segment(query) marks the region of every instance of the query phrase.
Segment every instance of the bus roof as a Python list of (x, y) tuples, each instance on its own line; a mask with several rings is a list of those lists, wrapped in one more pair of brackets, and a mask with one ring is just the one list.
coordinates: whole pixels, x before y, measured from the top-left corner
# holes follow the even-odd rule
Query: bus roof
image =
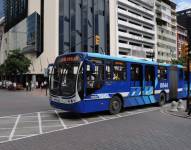
[[(111, 56), (103, 54), (97, 53), (81, 52), (75, 52), (70, 54), (74, 54), (81, 54), (85, 56), (86, 57), (94, 57), (103, 59), (107, 59), (121, 61), (131, 62), (144, 64), (157, 65), (164, 66), (168, 67), (173, 65), (172, 64), (161, 63), (155, 62), (157, 61), (152, 61), (142, 58), (135, 58), (119, 56), (118, 57), (114, 56)], [(173, 66), (177, 66), (179, 68), (184, 68), (184, 66), (180, 65), (175, 65)], [(71, 53), (67, 53), (69, 54)]]

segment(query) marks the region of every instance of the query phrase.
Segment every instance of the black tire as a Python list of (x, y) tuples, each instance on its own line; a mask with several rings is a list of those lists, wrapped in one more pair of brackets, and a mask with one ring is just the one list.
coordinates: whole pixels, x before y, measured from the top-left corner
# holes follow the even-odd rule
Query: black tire
[(163, 106), (166, 102), (166, 95), (163, 91), (161, 94), (160, 92), (160, 98), (158, 104), (159, 106)]
[(115, 97), (111, 98), (109, 108), (109, 113), (112, 115), (118, 114), (121, 110), (122, 108), (122, 103), (121, 99), (117, 96), (113, 96)]

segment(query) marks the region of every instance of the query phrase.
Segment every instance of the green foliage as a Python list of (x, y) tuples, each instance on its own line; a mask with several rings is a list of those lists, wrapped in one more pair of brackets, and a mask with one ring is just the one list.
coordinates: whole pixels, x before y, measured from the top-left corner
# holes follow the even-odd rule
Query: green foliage
[(5, 65), (3, 64), (1, 65), (0, 66), (0, 76), (4, 75), (5, 73)]
[(26, 73), (29, 71), (29, 67), (31, 63), (30, 59), (28, 59), (28, 58), (23, 55), (25, 54), (20, 53), (20, 50), (18, 49), (16, 50), (11, 50), (9, 54), (8, 55), (8, 56), (3, 65), (4, 65), (3, 70), (6, 74), (7, 75), (11, 75), (15, 74), (14, 75)]
[(172, 59), (171, 62), (172, 64), (179, 65), (183, 65), (183, 67), (186, 63), (186, 58), (185, 57), (181, 57), (179, 58), (176, 60), (177, 59)]

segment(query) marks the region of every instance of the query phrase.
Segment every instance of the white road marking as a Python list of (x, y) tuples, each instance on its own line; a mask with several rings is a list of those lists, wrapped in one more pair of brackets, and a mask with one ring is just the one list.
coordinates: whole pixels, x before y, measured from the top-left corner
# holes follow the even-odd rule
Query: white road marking
[(11, 141), (13, 136), (14, 136), (15, 131), (18, 123), (21, 116), (22, 115), (18, 115), (18, 116), (15, 123), (13, 128), (9, 137), (9, 141)]
[(67, 127), (64, 122), (61, 118), (58, 112), (57, 111), (56, 109), (55, 112), (57, 116), (60, 121), (60, 122), (64, 129), (67, 129)]
[(41, 119), (40, 112), (36, 113), (38, 114), (39, 128), (39, 133), (42, 134), (43, 133), (42, 130), (42, 124)]
[(89, 122), (85, 119), (81, 118), (81, 119), (85, 124), (89, 124)]
[[(84, 124), (72, 124), (68, 126), (67, 127), (66, 129), (62, 128), (55, 130), (50, 130), (46, 132), (44, 132), (44, 134), (48, 134), (56, 132), (65, 130), (74, 128), (86, 125), (94, 124), (95, 123), (102, 122), (108, 120), (113, 120), (118, 118), (122, 118), (130, 116), (132, 116), (144, 113), (160, 110), (162, 108), (147, 108), (143, 110), (136, 110), (133, 112), (128, 112), (127, 114), (123, 115), (123, 116), (119, 114), (114, 117), (110, 117), (106, 118), (102, 116), (97, 116), (102, 120), (97, 120), (92, 122), (84, 121)], [(36, 126), (40, 128), (39, 129), (40, 134), (33, 134), (25, 135), (22, 137), (16, 136), (15, 137), (13, 132), (12, 136), (14, 136), (10, 139), (12, 140), (0, 141), (0, 143), (5, 143), (11, 141), (15, 141), (31, 137), (37, 136), (41, 134), (43, 134), (42, 129), (41, 115), (39, 114), (42, 112), (35, 112), (38, 114), (39, 126)], [(18, 123), (20, 118), (19, 119), (20, 114), (17, 118), (18, 122), (17, 120), (14, 127), (15, 127), (15, 130)], [(53, 127), (55, 126), (50, 126)], [(33, 114), (35, 114), (34, 112)], [(22, 136), (21, 134), (20, 136)], [(55, 110), (54, 111), (55, 113)]]
[[(2, 119), (2, 118), (17, 118), (18, 115), (25, 115), (23, 117), (36, 117), (36, 115), (33, 115), (36, 114), (36, 112), (32, 112), (33, 113), (17, 114), (17, 115), (0, 116), (0, 119)], [(52, 110), (47, 110), (47, 111), (40, 111), (40, 113), (54, 112), (53, 108)], [(30, 114), (33, 114), (32, 116), (29, 116)], [(28, 115), (28, 116), (27, 116)]]
[(119, 114), (115, 115), (118, 117), (123, 117)]
[(101, 118), (103, 120), (107, 120), (105, 117), (101, 116), (98, 117)]

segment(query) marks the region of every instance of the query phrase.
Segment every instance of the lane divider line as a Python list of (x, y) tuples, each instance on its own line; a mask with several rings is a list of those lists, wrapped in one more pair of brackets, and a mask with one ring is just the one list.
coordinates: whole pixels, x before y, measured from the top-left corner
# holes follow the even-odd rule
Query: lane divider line
[(18, 123), (20, 119), (21, 115), (18, 115), (13, 128), (11, 132), (8, 140), (11, 141), (13, 137)]
[(42, 128), (42, 124), (41, 119), (40, 112), (36, 113), (38, 114), (39, 128), (39, 133), (42, 134), (43, 133)]
[(60, 122), (64, 129), (67, 129), (67, 127), (62, 119), (56, 109), (55, 112), (57, 116), (60, 121)]

